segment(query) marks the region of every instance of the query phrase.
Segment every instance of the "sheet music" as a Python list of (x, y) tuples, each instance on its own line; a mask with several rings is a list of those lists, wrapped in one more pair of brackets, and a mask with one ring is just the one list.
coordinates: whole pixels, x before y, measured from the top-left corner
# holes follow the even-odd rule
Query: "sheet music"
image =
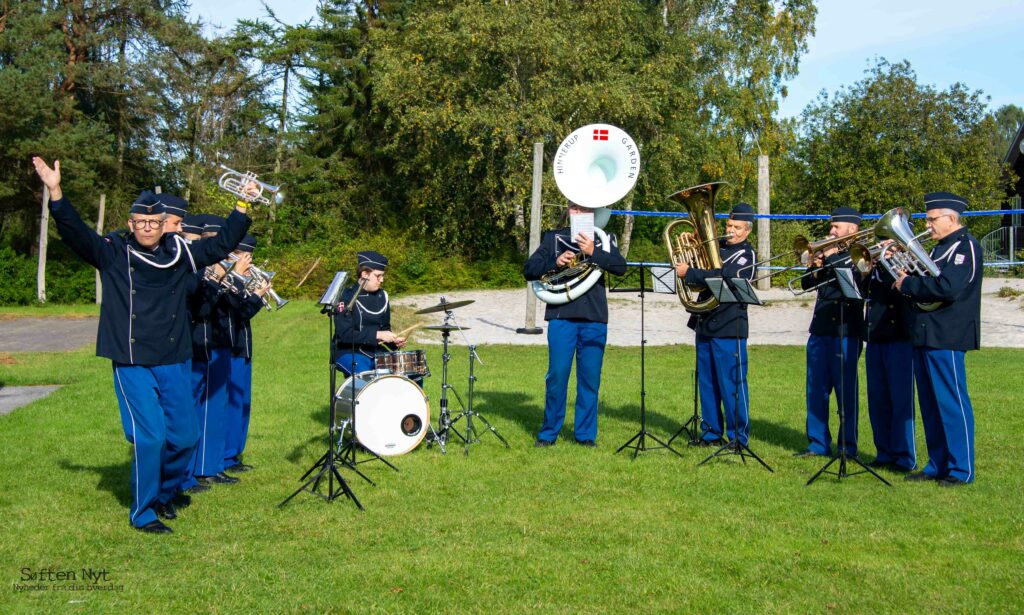
[(652, 289), (657, 293), (676, 294), (676, 289), (677, 278), (674, 268), (670, 267), (650, 267), (650, 271), (652, 275)]
[(571, 238), (574, 242), (577, 236), (581, 233), (589, 238), (593, 239), (595, 235), (594, 232), (594, 212), (570, 213), (570, 228)]

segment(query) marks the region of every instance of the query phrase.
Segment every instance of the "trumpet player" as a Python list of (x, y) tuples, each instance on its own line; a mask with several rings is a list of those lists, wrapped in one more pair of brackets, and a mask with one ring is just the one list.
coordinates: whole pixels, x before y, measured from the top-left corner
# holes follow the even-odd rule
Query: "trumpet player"
[[(914, 353), (913, 365), (929, 460), (921, 472), (909, 474), (904, 478), (913, 481), (938, 481), (941, 486), (958, 486), (975, 481), (974, 419), (972, 406), (966, 385), (965, 352), (980, 348), (980, 311), (983, 267), (980, 244), (962, 224), (960, 215), (967, 209), (967, 200), (948, 191), (925, 194), (926, 224), (936, 244), (929, 255), (940, 270), (939, 276), (907, 276), (904, 271), (895, 281), (894, 287), (914, 303), (912, 338)], [(921, 308), (921, 302), (940, 302), (938, 307), (929, 311)]]
[(874, 265), (866, 275), (865, 354), (869, 419), (877, 456), (868, 466), (875, 468), (887, 468), (906, 473), (916, 468), (916, 445), (914, 433), (914, 380), (906, 374), (906, 368), (913, 363), (913, 349), (910, 342), (912, 316), (910, 302), (893, 287), (895, 280), (885, 267)]
[[(225, 471), (236, 473), (249, 471), (254, 467), (241, 461), (246, 443), (251, 409), (252, 387), (252, 362), (253, 342), (250, 320), (263, 309), (263, 297), (268, 291), (271, 285), (264, 281), (255, 285), (252, 294), (243, 295), (232, 294), (228, 297), (235, 331), (233, 338), (232, 353), (227, 395), (227, 407), (225, 415), (224, 466)], [(243, 278), (251, 275), (252, 254), (256, 247), (256, 238), (247, 233), (231, 256), (237, 261), (233, 271)]]
[[(747, 383), (747, 346), (748, 330), (747, 305), (738, 303), (720, 304), (708, 313), (692, 313), (687, 325), (696, 332), (696, 339), (700, 397), (702, 413), (702, 445), (720, 445), (724, 434), (731, 440), (747, 445), (749, 433), (749, 399)], [(756, 256), (747, 239), (753, 228), (754, 210), (748, 203), (740, 203), (733, 207), (726, 225), (727, 238), (721, 240), (719, 246), (723, 266), (722, 270), (702, 270), (691, 267), (684, 261), (675, 266), (677, 276), (688, 286), (705, 287), (704, 280), (710, 277), (734, 278), (742, 276), (750, 279), (754, 278)], [(711, 293), (705, 288), (698, 297), (698, 301), (706, 300)], [(727, 431), (723, 431), (722, 414), (724, 408)]]
[(112, 233), (102, 237), (85, 224), (61, 191), (60, 163), (50, 167), (39, 157), (32, 158), (33, 166), (50, 193), (49, 207), (62, 239), (81, 259), (98, 269), (102, 278), (103, 295), (97, 339), (97, 355), (111, 359), (114, 389), (118, 402), (125, 437), (133, 446), (129, 524), (143, 532), (164, 534), (173, 531), (157, 517), (174, 518), (176, 507), (189, 505), (190, 499), (178, 491), (197, 439), (192, 400), (188, 386), (191, 338), (185, 292), (195, 269), (223, 259), (242, 237), (251, 223), (244, 207), (238, 207), (228, 218), (224, 233), (216, 238), (189, 244), (177, 235), (163, 232), (164, 205), (150, 192), (141, 193), (129, 211), (129, 233)]
[[(232, 348), (235, 334), (231, 312), (230, 297), (222, 280), (228, 271), (217, 262), (214, 266), (217, 280), (206, 279), (201, 272), (196, 274), (198, 289), (191, 299), (193, 353), (191, 369), (191, 378), (195, 416), (199, 431), (199, 440), (183, 487), (193, 493), (205, 491), (213, 484), (235, 484), (240, 479), (224, 474), (224, 447), (228, 398), (228, 384), (231, 373)], [(225, 221), (217, 216), (204, 215), (197, 217), (202, 224), (203, 238), (218, 236)]]
[[(817, 287), (817, 296), (810, 328), (806, 356), (806, 431), (809, 447), (796, 456), (827, 456), (831, 454), (832, 437), (829, 428), (829, 402), (834, 391), (841, 419), (837, 445), (849, 456), (857, 456), (858, 380), (857, 367), (862, 348), (863, 318), (863, 300), (845, 299), (839, 284), (837, 269), (851, 270), (855, 282), (859, 283), (860, 273), (853, 269), (848, 249), (835, 245), (811, 256), (807, 273), (801, 278), (802, 288), (807, 291)], [(839, 239), (857, 234), (861, 220), (861, 214), (851, 207), (841, 206), (831, 211), (830, 238)]]

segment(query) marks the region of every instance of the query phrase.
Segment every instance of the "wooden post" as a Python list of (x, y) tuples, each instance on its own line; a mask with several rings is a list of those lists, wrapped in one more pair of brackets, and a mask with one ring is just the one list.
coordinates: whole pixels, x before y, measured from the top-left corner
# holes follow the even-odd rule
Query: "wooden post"
[[(96, 227), (96, 233), (102, 236), (103, 232), (105, 209), (105, 193), (100, 195), (98, 217)], [(98, 268), (95, 272), (95, 302), (97, 305), (101, 305), (102, 289), (102, 283)]]
[(46, 267), (49, 211), (48, 206), (50, 196), (48, 187), (44, 186), (41, 206), (40, 229), (37, 274), (37, 300), (41, 303), (46, 303), (45, 269)]
[[(533, 176), (530, 222), (530, 231), (528, 251), (531, 255), (539, 246), (541, 231), (541, 213), (543, 166), (543, 154), (544, 146), (543, 142), (535, 142), (534, 147)], [(544, 331), (536, 325), (536, 314), (537, 298), (527, 284), (526, 311), (525, 326), (515, 331), (520, 334), (540, 334)]]
[[(769, 157), (765, 155), (758, 155), (758, 177), (757, 208), (758, 214), (766, 215), (771, 213), (770, 200)], [(766, 218), (757, 218), (758, 246), (758, 260), (763, 260), (769, 258), (771, 250), (770, 219)], [(768, 277), (757, 282), (758, 290), (768, 290), (771, 285), (771, 281)], [(757, 272), (758, 277), (764, 274), (769, 270), (763, 269)]]

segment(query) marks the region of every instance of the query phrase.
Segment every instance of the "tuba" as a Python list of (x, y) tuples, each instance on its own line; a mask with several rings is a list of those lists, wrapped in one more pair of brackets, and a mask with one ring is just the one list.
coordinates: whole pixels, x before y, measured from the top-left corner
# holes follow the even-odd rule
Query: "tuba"
[[(729, 235), (717, 236), (714, 212), (714, 198), (718, 190), (727, 184), (723, 182), (714, 182), (691, 187), (672, 194), (667, 198), (681, 204), (689, 214), (689, 218), (675, 219), (666, 226), (663, 235), (670, 262), (674, 266), (682, 262), (699, 269), (720, 269), (723, 265), (717, 241)], [(719, 303), (716, 297), (711, 297), (703, 301), (698, 300), (699, 290), (689, 287), (680, 279), (676, 285), (677, 294), (681, 302), (688, 311), (695, 313), (702, 313), (714, 309)]]
[[(632, 138), (620, 128), (606, 124), (592, 124), (577, 129), (562, 141), (555, 156), (553, 173), (560, 192), (570, 201), (584, 207), (595, 209), (606, 207), (618, 201), (631, 191), (637, 181), (640, 165), (638, 149)], [(531, 282), (531, 289), (539, 300), (551, 305), (565, 304), (585, 294), (600, 278), (603, 272), (580, 252), (566, 268), (549, 272), (536, 281)], [(603, 250), (609, 253), (612, 241), (595, 221), (595, 241), (599, 241)]]

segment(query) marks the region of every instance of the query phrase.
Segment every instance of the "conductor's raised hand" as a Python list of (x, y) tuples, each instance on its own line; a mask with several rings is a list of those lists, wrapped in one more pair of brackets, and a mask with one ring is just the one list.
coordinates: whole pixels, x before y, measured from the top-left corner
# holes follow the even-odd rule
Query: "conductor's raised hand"
[(60, 164), (59, 160), (54, 160), (54, 167), (50, 168), (42, 158), (36, 156), (32, 158), (32, 162), (39, 177), (49, 190), (51, 201), (61, 200), (62, 196), (62, 191), (60, 187), (61, 179)]

